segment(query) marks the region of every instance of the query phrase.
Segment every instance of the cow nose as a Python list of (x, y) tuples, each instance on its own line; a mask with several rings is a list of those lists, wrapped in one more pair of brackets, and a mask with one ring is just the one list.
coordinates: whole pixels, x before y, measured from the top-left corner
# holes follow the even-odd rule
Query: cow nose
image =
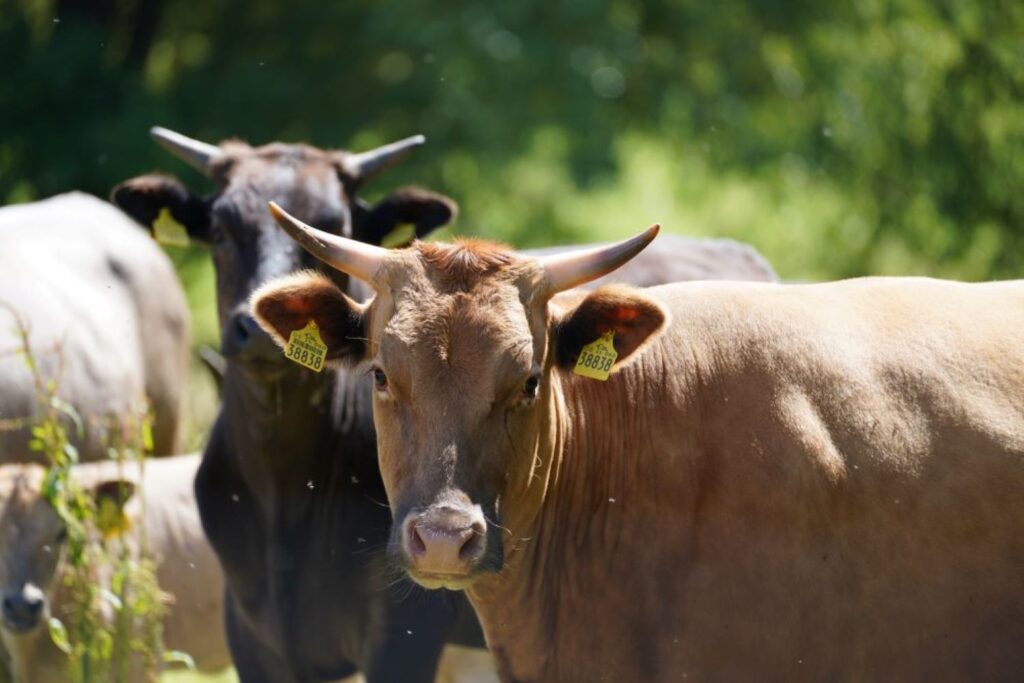
[(29, 630), (38, 624), (44, 605), (44, 595), (35, 585), (28, 585), (21, 592), (5, 595), (0, 606), (6, 624), (16, 630)]
[(424, 513), (409, 516), (403, 526), (403, 548), (412, 569), (418, 573), (432, 575), (465, 576), (471, 573), (484, 555), (486, 548), (486, 524), (482, 514), (478, 509), (458, 509), (446, 506), (427, 509)]
[(224, 334), (222, 344), (222, 352), (225, 357), (240, 360), (276, 361), (281, 357), (281, 353), (268, 334), (262, 330), (252, 315), (245, 311), (238, 311), (232, 314)]

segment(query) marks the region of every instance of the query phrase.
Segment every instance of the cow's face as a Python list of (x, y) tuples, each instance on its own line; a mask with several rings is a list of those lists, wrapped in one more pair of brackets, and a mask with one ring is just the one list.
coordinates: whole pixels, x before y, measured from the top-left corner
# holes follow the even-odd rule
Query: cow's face
[(48, 608), (46, 597), (54, 581), (67, 535), (66, 526), (51, 505), (39, 493), (43, 470), (32, 467), (19, 474), (0, 518), (0, 547), (4, 548), (0, 560), (0, 590), (2, 594), (1, 612), (3, 628), (13, 633), (27, 633), (39, 627), (46, 620)]
[[(0, 622), (3, 628), (14, 634), (26, 634), (45, 625), (50, 612), (49, 598), (59, 572), (67, 541), (67, 525), (41, 493), (45, 471), (38, 466), (27, 466), (15, 478), (13, 488), (0, 517), (0, 545), (3, 549), (0, 559)], [(105, 518), (112, 522), (111, 513), (122, 519), (124, 502), (132, 495), (134, 488), (130, 482), (104, 477), (99, 481), (85, 482), (86, 489), (94, 498), (97, 509), (112, 510)], [(124, 526), (119, 520), (117, 526)]]
[[(260, 284), (279, 276), (317, 266), (317, 262), (287, 236), (265, 210), (267, 201), (274, 200), (332, 233), (378, 245), (399, 223), (412, 223), (420, 236), (448, 222), (456, 209), (453, 202), (441, 196), (412, 188), (396, 192), (371, 208), (354, 195), (367, 177), (367, 156), (340, 151), (327, 151), (304, 145), (272, 144), (258, 148), (230, 140), (217, 147), (206, 146), (201, 168), (217, 185), (215, 194), (201, 199), (191, 194), (178, 180), (164, 176), (143, 176), (123, 183), (112, 191), (112, 200), (138, 221), (151, 226), (165, 208), (186, 228), (190, 237), (209, 246), (215, 267), (223, 355), (258, 376), (275, 377), (287, 366), (281, 352), (253, 320), (246, 302)], [(384, 161), (389, 164), (419, 144), (420, 139), (411, 139)], [(166, 131), (153, 133), (161, 143), (181, 143), (181, 137)], [(333, 273), (341, 286), (345, 289), (344, 274)]]
[(520, 257), (504, 248), (478, 243), (447, 245), (418, 243), (409, 249), (386, 254), (368, 276), (378, 296), (365, 308), (354, 304), (323, 276), (304, 274), (264, 286), (252, 299), (256, 316), (280, 344), (312, 318), (320, 326), (332, 357), (367, 359), (375, 384), (374, 408), (380, 466), (394, 516), (391, 550), (415, 580), (428, 588), (464, 589), (485, 573), (503, 567), (502, 521), (511, 514), (509, 507), (544, 485), (544, 468), (555, 445), (561, 374), (572, 369), (583, 346), (612, 330), (621, 365), (665, 323), (662, 309), (635, 290), (620, 287), (600, 289), (561, 308), (552, 304), (553, 278), (546, 263)]

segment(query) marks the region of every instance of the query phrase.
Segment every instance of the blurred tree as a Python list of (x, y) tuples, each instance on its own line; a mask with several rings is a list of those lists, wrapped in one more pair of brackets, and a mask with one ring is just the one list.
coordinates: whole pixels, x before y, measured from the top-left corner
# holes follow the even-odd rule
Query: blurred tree
[(656, 219), (679, 232), (726, 234), (756, 243), (790, 277), (834, 277), (870, 272), (921, 272), (975, 278), (1024, 275), (1024, 4), (1009, 0), (856, 0), (848, 4), (803, 0), (586, 0), (502, 3), (354, 0), (342, 3), (257, 0), (196, 3), (179, 0), (17, 0), (0, 13), (0, 59), (9, 67), (0, 102), (0, 198), (17, 202), (76, 187), (103, 195), (117, 180), (155, 168), (175, 171), (200, 188), (203, 181), (151, 144), (144, 131), (155, 123), (212, 141), (235, 135), (257, 143), (278, 139), (360, 148), (417, 131), (428, 135), (430, 146), (395, 174), (394, 182), (416, 180), (447, 190), (464, 205), (462, 230), (506, 239), (518, 245), (603, 238), (624, 234)]

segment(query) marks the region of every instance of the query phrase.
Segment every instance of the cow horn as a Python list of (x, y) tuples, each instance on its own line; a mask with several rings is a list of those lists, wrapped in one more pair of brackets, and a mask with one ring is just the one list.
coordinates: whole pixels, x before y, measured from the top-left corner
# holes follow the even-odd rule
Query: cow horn
[(322, 231), (308, 225), (290, 215), (272, 200), (269, 204), (270, 213), (285, 231), (311, 254), (332, 267), (371, 284), (376, 273), (387, 257), (389, 250)]
[(154, 126), (149, 131), (152, 138), (169, 152), (205, 175), (209, 177), (211, 164), (224, 155), (219, 147), (190, 138), (181, 134), (165, 128)]
[(403, 159), (416, 148), (425, 143), (425, 137), (421, 135), (415, 135), (365, 152), (348, 155), (345, 162), (347, 169), (356, 179), (365, 180), (379, 172), (392, 166)]
[(552, 294), (589, 282), (613, 271), (634, 257), (648, 245), (657, 235), (660, 229), (659, 224), (654, 224), (642, 233), (623, 241), (591, 249), (543, 257), (540, 261), (547, 274)]

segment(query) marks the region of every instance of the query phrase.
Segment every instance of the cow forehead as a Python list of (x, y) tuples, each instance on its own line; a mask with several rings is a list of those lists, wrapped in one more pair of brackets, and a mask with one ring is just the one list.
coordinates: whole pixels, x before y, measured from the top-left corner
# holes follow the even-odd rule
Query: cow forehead
[(275, 144), (259, 148), (245, 148), (228, 156), (230, 163), (222, 173), (223, 188), (214, 205), (215, 212), (223, 219), (239, 224), (276, 226), (269, 216), (266, 206), (267, 201), (273, 200), (287, 204), (296, 214), (319, 224), (328, 223), (345, 209), (346, 199), (338, 169), (331, 154), (308, 146)]
[(30, 534), (35, 529), (49, 526), (58, 520), (57, 514), (41, 494), (41, 488), (43, 473), (41, 469), (31, 466), (19, 472), (14, 482), (0, 519), (0, 528), (7, 539), (14, 535)]
[(466, 376), (480, 383), (503, 373), (528, 372), (534, 363), (535, 343), (527, 311), (520, 299), (520, 292), (513, 282), (497, 282), (466, 292), (445, 292), (422, 282), (420, 288), (407, 288), (394, 299), (392, 313), (384, 326), (379, 340), (381, 355), (385, 360), (403, 365), (414, 363), (411, 374), (434, 374), (452, 382)]

